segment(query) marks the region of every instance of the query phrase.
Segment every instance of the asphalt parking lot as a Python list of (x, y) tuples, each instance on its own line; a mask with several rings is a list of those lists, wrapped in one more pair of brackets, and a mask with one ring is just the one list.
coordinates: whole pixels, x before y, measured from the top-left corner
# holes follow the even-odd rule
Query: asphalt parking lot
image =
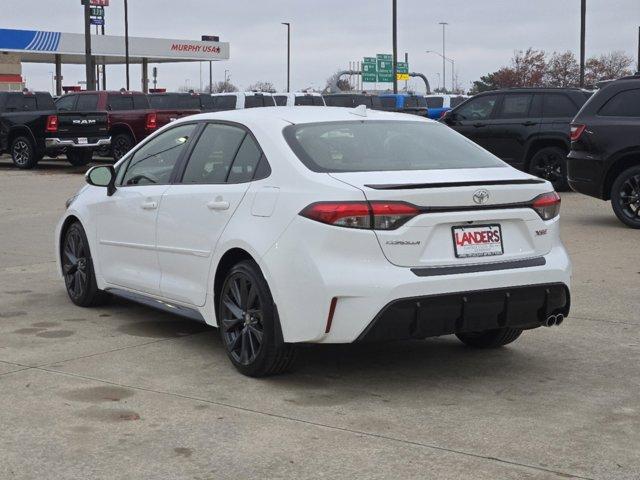
[(84, 478), (135, 479), (310, 478), (555, 479), (567, 478), (640, 479), (640, 270), (639, 233), (619, 224), (608, 204), (572, 193), (563, 193), (562, 222), (563, 237), (574, 262), (571, 315), (562, 326), (526, 332), (514, 345), (495, 351), (473, 351), (451, 337), (371, 346), (305, 347), (294, 373), (264, 380), (249, 379), (237, 373), (227, 360), (216, 330), (121, 300), (99, 309), (82, 309), (71, 304), (55, 271), (52, 232), (67, 199), (82, 185), (85, 168), (74, 169), (65, 162), (43, 162), (36, 171), (17, 171), (5, 156), (0, 163), (0, 479)]

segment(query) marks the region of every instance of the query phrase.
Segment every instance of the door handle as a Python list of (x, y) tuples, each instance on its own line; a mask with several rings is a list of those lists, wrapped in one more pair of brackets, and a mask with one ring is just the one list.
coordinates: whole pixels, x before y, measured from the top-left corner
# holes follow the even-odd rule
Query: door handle
[(529, 121), (525, 121), (527, 122), (524, 122), (520, 125), (527, 126), (533, 126), (537, 124), (537, 122)]
[(155, 201), (146, 201), (141, 204), (141, 208), (147, 210), (152, 210), (157, 208), (158, 207), (158, 203)]
[(483, 123), (474, 123), (473, 126), (477, 128), (481, 127), (485, 127), (487, 125)]
[(229, 209), (230, 205), (228, 201), (223, 201), (213, 200), (215, 201), (210, 201), (206, 204), (209, 209), (212, 210), (219, 211), (223, 211)]

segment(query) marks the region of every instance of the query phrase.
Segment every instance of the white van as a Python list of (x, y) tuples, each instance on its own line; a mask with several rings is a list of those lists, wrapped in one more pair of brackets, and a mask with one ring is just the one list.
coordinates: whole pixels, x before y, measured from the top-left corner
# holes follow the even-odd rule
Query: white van
[(324, 99), (320, 93), (293, 92), (291, 93), (277, 93), (273, 94), (275, 101), (278, 106), (325, 106)]

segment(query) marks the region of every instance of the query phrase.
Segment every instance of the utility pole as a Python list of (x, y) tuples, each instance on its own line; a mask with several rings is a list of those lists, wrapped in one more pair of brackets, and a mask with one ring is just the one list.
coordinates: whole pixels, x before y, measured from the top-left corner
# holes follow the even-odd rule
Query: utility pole
[(440, 25), (442, 25), (442, 87), (445, 91), (446, 93), (446, 72), (445, 57), (446, 59), (445, 50), (445, 28), (448, 23), (446, 22), (439, 22)]
[(392, 52), (393, 56), (392, 60), (393, 66), (393, 93), (396, 94), (398, 93), (397, 77), (397, 0), (392, 0), (392, 36), (393, 50)]
[(126, 74), (126, 88), (128, 92), (130, 89), (129, 56), (129, 44), (128, 21), (128, 0), (124, 0), (125, 27), (125, 52)]
[(637, 71), (639, 75), (640, 73), (640, 26), (638, 29), (638, 50), (637, 67)]
[(85, 55), (86, 77), (86, 90), (95, 91), (95, 73), (93, 65), (93, 60), (91, 48), (91, 39), (90, 16), (90, 0), (81, 0), (84, 7), (85, 35)]
[[(104, 58), (103, 56), (102, 73), (102, 89), (105, 90), (107, 89), (106, 84), (106, 63), (104, 62)], [(104, 36), (105, 34), (105, 28), (104, 21), (101, 27), (101, 35)]]
[(209, 93), (211, 94), (213, 93), (212, 78), (213, 80), (212, 69), (212, 61), (209, 61)]
[(287, 93), (290, 92), (290, 58), (291, 44), (290, 27), (291, 27), (290, 23), (286, 22), (282, 22), (282, 25), (285, 25), (287, 28), (287, 89)]
[(580, 43), (580, 71), (579, 84), (582, 89), (584, 87), (585, 75), (585, 41), (586, 19), (586, 0), (581, 0), (581, 20)]

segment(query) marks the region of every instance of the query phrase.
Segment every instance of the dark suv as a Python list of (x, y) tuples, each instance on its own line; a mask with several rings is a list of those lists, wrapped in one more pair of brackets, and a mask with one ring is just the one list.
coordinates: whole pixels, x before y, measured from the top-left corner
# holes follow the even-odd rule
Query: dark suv
[(611, 82), (596, 93), (580, 110), (571, 124), (571, 150), (568, 157), (568, 174), (570, 187), (578, 192), (606, 200), (611, 200), (614, 212), (623, 223), (634, 228), (640, 228), (640, 74)]
[(556, 190), (563, 190), (567, 188), (566, 171), (566, 157), (569, 150), (570, 121), (590, 96), (589, 92), (573, 88), (516, 88), (505, 90), (485, 92), (471, 98), (445, 114), (440, 120), (477, 143), (506, 162), (515, 167), (550, 181)]

